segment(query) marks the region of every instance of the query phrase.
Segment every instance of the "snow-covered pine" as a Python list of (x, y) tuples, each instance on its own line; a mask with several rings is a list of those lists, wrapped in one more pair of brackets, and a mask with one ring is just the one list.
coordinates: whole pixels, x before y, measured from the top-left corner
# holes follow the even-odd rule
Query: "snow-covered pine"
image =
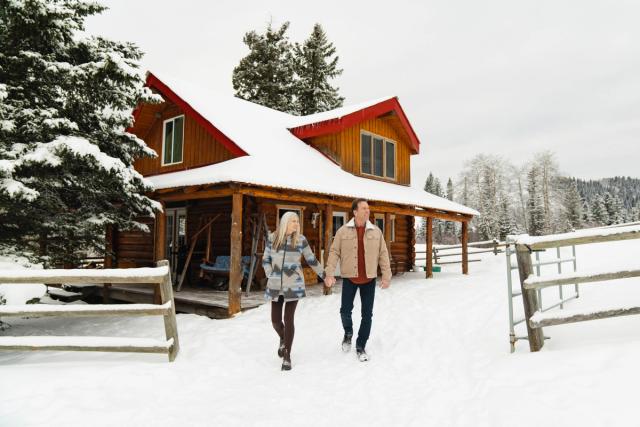
[(592, 216), (593, 220), (599, 225), (605, 225), (609, 224), (609, 215), (605, 203), (603, 195), (597, 195), (594, 200), (591, 208)]
[(139, 102), (154, 103), (162, 100), (144, 87), (145, 76), (138, 68), (142, 52), (132, 43), (111, 41), (101, 37), (87, 37), (82, 34), (84, 19), (104, 11), (104, 7), (92, 1), (63, 0), (2, 1), (0, 36), (0, 238), (0, 246), (20, 247), (25, 255), (48, 266), (53, 263), (74, 262), (82, 250), (104, 251), (105, 225), (112, 224), (122, 229), (147, 228), (135, 219), (140, 216), (152, 216), (159, 205), (144, 195), (151, 187), (132, 166), (136, 158), (156, 155), (142, 140), (125, 130), (133, 124), (132, 112)]
[(539, 236), (544, 234), (546, 221), (545, 216), (544, 204), (542, 191), (538, 183), (538, 177), (539, 173), (537, 166), (533, 165), (529, 171), (528, 176), (528, 184), (527, 188), (528, 194), (528, 201), (527, 205), (529, 229), (528, 232), (530, 236)]
[(249, 49), (248, 53), (233, 70), (232, 83), (237, 97), (277, 110), (295, 114), (297, 110), (295, 104), (293, 84), (295, 74), (292, 47), (286, 34), (289, 27), (289, 22), (285, 22), (279, 29), (273, 29), (270, 23), (263, 35), (253, 31), (247, 32), (242, 40)]
[(576, 229), (581, 228), (583, 223), (582, 218), (582, 201), (578, 191), (576, 181), (572, 178), (566, 185), (564, 192), (564, 198), (563, 202), (566, 219), (571, 228)]
[(329, 81), (339, 76), (343, 70), (337, 67), (339, 58), (336, 54), (336, 49), (332, 43), (328, 41), (326, 34), (321, 25), (316, 23), (310, 36), (303, 44), (296, 43), (294, 47), (294, 65), (296, 77), (293, 87), (297, 108), (297, 113), (301, 115), (307, 115), (337, 108), (343, 105), (344, 98), (339, 95), (339, 88), (331, 85)]

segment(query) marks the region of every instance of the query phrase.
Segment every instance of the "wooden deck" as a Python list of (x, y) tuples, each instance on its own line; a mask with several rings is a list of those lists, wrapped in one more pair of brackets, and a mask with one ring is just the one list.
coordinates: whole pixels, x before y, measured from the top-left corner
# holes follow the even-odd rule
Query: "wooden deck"
[[(174, 290), (174, 298), (177, 312), (204, 315), (213, 318), (227, 318), (229, 304), (227, 291), (217, 291), (208, 289), (184, 287), (179, 293)], [(154, 291), (153, 286), (130, 286), (113, 284), (109, 291), (110, 298), (115, 301), (135, 303), (153, 303)], [(241, 306), (242, 311), (258, 307), (268, 302), (264, 297), (264, 291), (252, 291), (248, 297), (245, 292), (242, 293)], [(306, 286), (307, 297), (318, 297), (323, 295), (323, 288), (321, 284)], [(334, 288), (334, 293), (341, 293), (341, 283), (339, 279)], [(96, 293), (102, 293), (102, 285), (97, 285)]]

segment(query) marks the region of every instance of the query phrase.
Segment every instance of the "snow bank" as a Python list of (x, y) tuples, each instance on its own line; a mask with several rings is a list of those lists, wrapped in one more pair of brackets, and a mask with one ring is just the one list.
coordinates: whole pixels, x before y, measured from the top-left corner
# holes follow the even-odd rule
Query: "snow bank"
[[(6, 301), (6, 305), (23, 304), (30, 299), (42, 297), (46, 291), (46, 287), (41, 284), (4, 284), (0, 283), (0, 293)], [(25, 258), (5, 256), (0, 256), (0, 272), (14, 274), (22, 274), (33, 273), (34, 269), (38, 269), (42, 266), (31, 266)]]

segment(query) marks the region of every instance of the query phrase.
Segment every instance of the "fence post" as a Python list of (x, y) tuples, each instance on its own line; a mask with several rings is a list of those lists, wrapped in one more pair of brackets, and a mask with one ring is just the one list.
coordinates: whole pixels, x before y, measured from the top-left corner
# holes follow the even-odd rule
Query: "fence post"
[[(425, 277), (429, 278), (433, 277), (433, 258), (434, 254), (433, 241), (433, 217), (427, 217), (426, 219), (427, 223), (425, 232), (427, 241), (426, 248), (426, 258)], [(437, 262), (437, 256), (435, 261)]]
[(520, 244), (516, 244), (516, 255), (518, 263), (519, 274), (525, 315), (525, 323), (527, 328), (530, 351), (535, 352), (539, 351), (544, 346), (544, 337), (542, 328), (531, 328), (529, 321), (533, 314), (539, 310), (539, 304), (536, 289), (524, 289), (524, 282), (533, 272), (530, 251), (525, 245)]
[[(168, 302), (171, 302), (171, 313), (164, 315), (164, 323), (167, 340), (173, 338), (173, 344), (168, 353), (169, 361), (174, 361), (179, 350), (178, 332), (175, 309), (175, 302), (172, 293), (172, 289), (171, 276), (169, 272), (159, 287), (161, 300), (162, 305)], [(157, 266), (160, 267), (164, 266), (169, 267), (169, 260), (161, 260), (157, 262)]]

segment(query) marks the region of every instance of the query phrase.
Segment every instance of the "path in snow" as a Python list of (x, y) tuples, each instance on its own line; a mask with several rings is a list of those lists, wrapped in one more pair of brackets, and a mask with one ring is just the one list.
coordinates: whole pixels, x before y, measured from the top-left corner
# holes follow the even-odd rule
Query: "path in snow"
[[(173, 365), (164, 356), (96, 353), (0, 353), (0, 425), (219, 425), (317, 425), (346, 426), (432, 425), (436, 426), (577, 425), (627, 425), (636, 423), (634, 384), (640, 379), (636, 360), (640, 357), (640, 317), (636, 316), (548, 328), (544, 332), (551, 337), (542, 352), (530, 355), (526, 342), (519, 341), (516, 354), (509, 354), (504, 255), (482, 254), (483, 262), (470, 264), (470, 276), (461, 276), (459, 266), (448, 266), (431, 281), (424, 280), (423, 273), (411, 273), (393, 282), (391, 289), (377, 291), (368, 363), (357, 363), (354, 353), (340, 353), (339, 295), (305, 299), (298, 305), (292, 372), (280, 372), (280, 359), (276, 356), (277, 338), (270, 325), (269, 306), (263, 306), (228, 320), (215, 320), (193, 315), (178, 315), (181, 351)], [(163, 324), (160, 318), (92, 319), (42, 319), (11, 321), (15, 325), (3, 334), (91, 334), (163, 338)], [(636, 261), (640, 240), (577, 248), (580, 271), (607, 266), (628, 265)], [(603, 303), (640, 303), (639, 279), (629, 279), (612, 286), (583, 285), (580, 300), (569, 303), (568, 308), (588, 307)], [(358, 325), (359, 301), (353, 311)], [(551, 303), (553, 289), (546, 298)]]

